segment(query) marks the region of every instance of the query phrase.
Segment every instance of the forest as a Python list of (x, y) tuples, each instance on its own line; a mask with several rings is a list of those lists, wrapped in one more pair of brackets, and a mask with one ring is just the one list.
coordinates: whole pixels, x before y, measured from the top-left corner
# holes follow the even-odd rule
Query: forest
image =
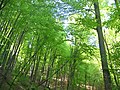
[(0, 0), (0, 90), (120, 90), (120, 0)]

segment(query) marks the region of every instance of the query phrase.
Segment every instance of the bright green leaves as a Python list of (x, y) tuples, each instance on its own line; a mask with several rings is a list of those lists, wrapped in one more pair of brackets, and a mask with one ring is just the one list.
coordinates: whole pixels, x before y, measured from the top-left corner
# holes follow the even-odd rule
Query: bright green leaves
[(120, 19), (119, 12), (116, 11), (118, 10), (116, 10), (112, 11), (113, 15), (112, 13), (109, 21), (108, 19), (107, 25), (112, 29), (116, 31), (116, 33), (120, 32)]
[(78, 10), (83, 9), (83, 7), (85, 7), (89, 1), (85, 0), (73, 0), (72, 2), (69, 0), (61, 0), (69, 4), (74, 8)]
[(114, 64), (114, 66), (115, 64), (117, 68), (120, 68), (119, 65), (120, 67), (120, 42), (118, 42), (114, 44), (112, 48), (113, 49), (112, 56), (111, 54)]
[[(107, 19), (104, 23), (106, 27), (111, 29), (117, 33), (119, 33), (120, 29), (119, 31), (120, 27), (120, 13), (119, 6), (118, 8), (115, 1), (113, 4), (109, 5), (107, 5), (104, 7), (106, 9), (106, 13), (107, 17), (106, 16)], [(108, 1), (108, 4), (111, 2), (109, 1)], [(113, 0), (116, 1), (118, 0)], [(105, 17), (104, 16), (104, 18), (105, 18)]]

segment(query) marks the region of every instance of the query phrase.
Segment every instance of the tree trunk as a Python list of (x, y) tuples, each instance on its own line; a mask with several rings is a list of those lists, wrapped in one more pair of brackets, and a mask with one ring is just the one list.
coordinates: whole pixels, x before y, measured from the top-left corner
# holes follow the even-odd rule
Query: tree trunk
[(102, 29), (101, 20), (99, 6), (98, 0), (94, 0), (94, 4), (95, 14), (98, 26), (97, 24), (97, 30), (99, 42), (100, 53), (101, 57), (102, 68), (103, 72), (104, 82), (105, 90), (112, 90), (111, 84), (111, 80), (110, 73), (108, 67), (107, 58), (105, 48), (103, 36)]

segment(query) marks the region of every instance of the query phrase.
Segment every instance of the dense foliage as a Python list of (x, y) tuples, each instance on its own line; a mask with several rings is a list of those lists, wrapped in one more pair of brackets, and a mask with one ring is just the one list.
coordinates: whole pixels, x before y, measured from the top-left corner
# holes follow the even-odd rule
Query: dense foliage
[[(0, 3), (0, 90), (54, 90), (105, 90), (120, 90), (120, 0), (115, 0), (111, 5), (109, 0), (48, 0), (1, 0)], [(103, 41), (103, 43), (100, 42)]]

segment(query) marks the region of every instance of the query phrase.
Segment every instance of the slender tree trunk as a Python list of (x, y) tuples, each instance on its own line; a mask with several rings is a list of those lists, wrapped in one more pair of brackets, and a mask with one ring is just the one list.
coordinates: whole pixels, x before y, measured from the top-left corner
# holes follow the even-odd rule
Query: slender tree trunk
[(104, 39), (104, 40), (108, 54), (108, 57), (110, 61), (110, 64), (111, 72), (113, 75), (114, 80), (116, 85), (118, 89), (119, 90), (120, 90), (120, 87), (117, 80), (116, 74), (113, 68), (111, 57), (110, 51), (109, 50), (108, 45), (106, 41), (106, 39)]
[(111, 84), (111, 80), (110, 73), (108, 67), (107, 58), (105, 48), (103, 36), (102, 29), (101, 20), (99, 6), (98, 0), (94, 0), (94, 4), (95, 14), (98, 26), (97, 24), (97, 30), (99, 42), (100, 53), (101, 57), (101, 61), (102, 65), (103, 73), (104, 80), (105, 90), (112, 90)]
[(34, 76), (33, 78), (34, 82), (35, 82), (38, 72), (40, 60), (41, 58), (41, 56), (38, 56), (37, 60), (36, 65)]
[(35, 60), (34, 58), (33, 63), (30, 67), (31, 68), (30, 71), (31, 72), (30, 75), (31, 81), (33, 81), (33, 77), (35, 66)]
[[(61, 72), (60, 77), (60, 90), (63, 90), (63, 75), (62, 77), (63, 74)], [(62, 71), (62, 70), (61, 69), (61, 71)]]
[(1, 0), (0, 3), (0, 10), (2, 10), (10, 0)]
[(53, 86), (55, 86), (54, 89), (55, 90), (57, 90), (57, 82), (58, 78), (57, 80), (58, 76), (58, 73), (56, 73), (55, 85)]
[(87, 86), (86, 88), (87, 82), (87, 71), (85, 69), (85, 90), (87, 90)]
[(74, 59), (70, 61), (69, 69), (70, 67), (69, 72), (68, 81), (67, 90), (74, 90), (75, 88), (74, 80), (75, 76), (74, 78), (76, 66), (77, 60), (76, 59), (77, 55), (76, 57), (78, 51), (76, 46), (75, 48), (71, 50), (71, 58)]

